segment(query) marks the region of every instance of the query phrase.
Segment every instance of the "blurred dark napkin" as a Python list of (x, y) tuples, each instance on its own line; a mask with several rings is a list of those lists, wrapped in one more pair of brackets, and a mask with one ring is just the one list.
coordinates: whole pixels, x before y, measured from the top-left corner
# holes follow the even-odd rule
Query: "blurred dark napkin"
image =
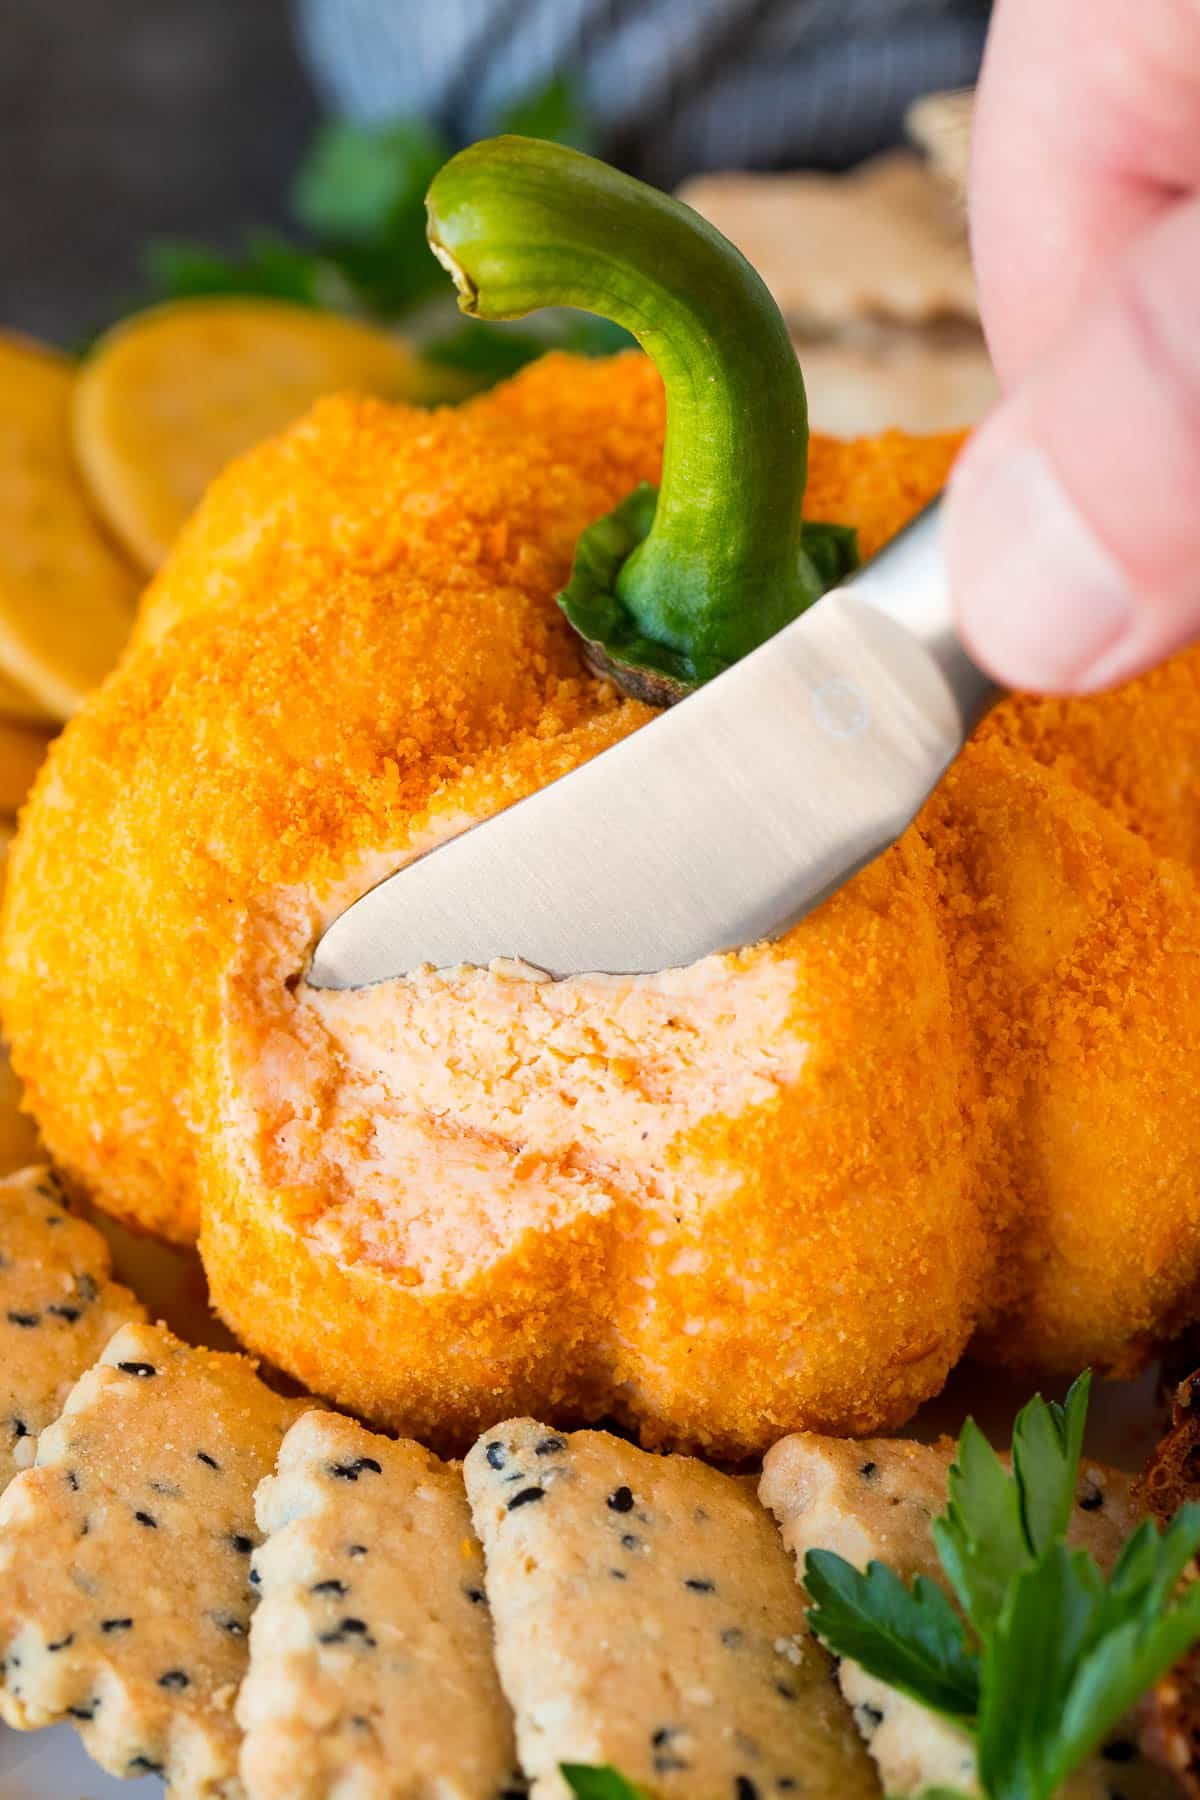
[(269, 225), (283, 221), (288, 184), (317, 119), (317, 107), (294, 51), (292, 11), (286, 0), (104, 0), (103, 6), (74, 0), (27, 0), (3, 7), (0, 69), (0, 323), (68, 344), (106, 322), (142, 292), (138, 260), (148, 238), (193, 237), (233, 245), (248, 222)]

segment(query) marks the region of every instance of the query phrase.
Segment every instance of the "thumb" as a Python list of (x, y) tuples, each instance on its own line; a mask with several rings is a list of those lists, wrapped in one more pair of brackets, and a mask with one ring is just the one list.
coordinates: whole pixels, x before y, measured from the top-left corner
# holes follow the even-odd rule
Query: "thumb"
[(956, 466), (946, 509), (946, 550), (960, 631), (978, 660), (1007, 686), (1077, 693), (1125, 680), (1200, 634), (1200, 199), (1189, 199), (1158, 218), (1120, 257), (1068, 327), (983, 425)]

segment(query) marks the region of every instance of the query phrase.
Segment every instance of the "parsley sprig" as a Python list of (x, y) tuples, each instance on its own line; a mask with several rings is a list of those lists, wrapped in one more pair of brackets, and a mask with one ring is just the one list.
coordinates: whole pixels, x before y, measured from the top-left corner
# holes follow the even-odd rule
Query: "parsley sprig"
[[(974, 1739), (981, 1783), (990, 1800), (1048, 1800), (1136, 1702), (1200, 1637), (1200, 1582), (1180, 1583), (1200, 1544), (1200, 1505), (1185, 1505), (1163, 1534), (1148, 1521), (1131, 1533), (1107, 1581), (1090, 1553), (1067, 1548), (1064, 1541), (1074, 1502), (1091, 1379), (1085, 1374), (1072, 1387), (1063, 1406), (1036, 1398), (1021, 1411), (1014, 1427), (1010, 1473), (972, 1421), (964, 1426), (949, 1475), (947, 1512), (933, 1525), (938, 1556), (961, 1613), (937, 1585), (920, 1576), (908, 1587), (887, 1565), (873, 1561), (864, 1573), (829, 1551), (810, 1550), (804, 1564), (811, 1626), (833, 1653), (851, 1658), (870, 1674), (966, 1731)], [(926, 1800), (961, 1800), (942, 1791)]]
[[(142, 264), (156, 299), (251, 295), (347, 312), (389, 325), (408, 320), (422, 307), (423, 352), (429, 359), (464, 371), (482, 387), (505, 378), (550, 348), (598, 357), (629, 346), (633, 339), (610, 322), (576, 313), (540, 320), (528, 328), (460, 322), (455, 314), (440, 330), (428, 309), (448, 293), (445, 274), (430, 251), (426, 235), (425, 192), (454, 147), (435, 125), (417, 118), (376, 125), (334, 121), (322, 125), (300, 164), (291, 190), (291, 212), (302, 236), (249, 232), (236, 252), (183, 241), (163, 240), (148, 245)], [(582, 93), (572, 80), (558, 77), (514, 103), (495, 128), (590, 149), (592, 128)]]
[(629, 1781), (616, 1770), (607, 1765), (597, 1766), (577, 1764), (561, 1764), (560, 1771), (572, 1793), (580, 1800), (649, 1800), (644, 1790)]

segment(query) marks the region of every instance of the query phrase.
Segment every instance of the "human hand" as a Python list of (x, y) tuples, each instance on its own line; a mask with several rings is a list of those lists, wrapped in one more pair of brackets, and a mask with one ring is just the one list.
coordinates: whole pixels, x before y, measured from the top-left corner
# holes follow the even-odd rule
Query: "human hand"
[(1200, 4), (1195, 0), (997, 0), (980, 84), (972, 177), (972, 230), (985, 327), (1006, 397), (968, 445), (952, 480), (947, 511), (947, 554), (963, 637), (980, 661), (1006, 685), (1067, 692), (1113, 685), (1200, 636)]

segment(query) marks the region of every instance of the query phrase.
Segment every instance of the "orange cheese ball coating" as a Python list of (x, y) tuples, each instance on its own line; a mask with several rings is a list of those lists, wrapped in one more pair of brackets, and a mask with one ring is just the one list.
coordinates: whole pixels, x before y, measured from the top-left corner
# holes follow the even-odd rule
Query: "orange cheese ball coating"
[[(1007, 702), (949, 776), (921, 819), (943, 875), (944, 930), (972, 1031), (972, 1061), (982, 1083), (980, 1173), (996, 1254), (976, 1351), (1034, 1375), (1094, 1365), (1108, 1374), (1132, 1376), (1162, 1342), (1195, 1316), (1200, 1278), (1200, 1138), (1193, 1100), (1200, 1061), (1200, 902), (1190, 855), (1198, 820), (1196, 777), (1187, 771), (1187, 741), (1200, 714), (1200, 658), (1193, 652), (1147, 682), (1096, 700), (1065, 705), (1021, 699)], [(1154, 721), (1139, 755), (1126, 738), (1140, 712)], [(1168, 743), (1172, 714), (1179, 724), (1179, 747)]]
[[(1194, 1068), (1195, 809), (1196, 663), (1189, 657), (1117, 696), (1081, 704), (1011, 702), (999, 709), (903, 842), (780, 942), (641, 983), (537, 983), (525, 970), (466, 971), (336, 998), (309, 993), (302, 969), (325, 919), (404, 857), (573, 767), (649, 716), (588, 678), (553, 601), (581, 529), (659, 467), (663, 402), (653, 369), (631, 355), (596, 365), (553, 356), (466, 407), (432, 414), (337, 398), (221, 476), (148, 594), (135, 648), (53, 749), (16, 843), (0, 946), (4, 1017), (42, 1134), (71, 1181), (132, 1223), (202, 1247), (217, 1305), (249, 1345), (373, 1420), (454, 1446), (505, 1413), (624, 1417), (647, 1438), (739, 1456), (794, 1428), (867, 1431), (900, 1423), (941, 1381), (978, 1327), (987, 1354), (1037, 1368), (1128, 1367), (1187, 1310), (1200, 1274), (1200, 1134), (1183, 1099)], [(942, 485), (958, 441), (890, 435), (857, 445), (814, 439), (806, 513), (855, 525), (869, 554)]]

